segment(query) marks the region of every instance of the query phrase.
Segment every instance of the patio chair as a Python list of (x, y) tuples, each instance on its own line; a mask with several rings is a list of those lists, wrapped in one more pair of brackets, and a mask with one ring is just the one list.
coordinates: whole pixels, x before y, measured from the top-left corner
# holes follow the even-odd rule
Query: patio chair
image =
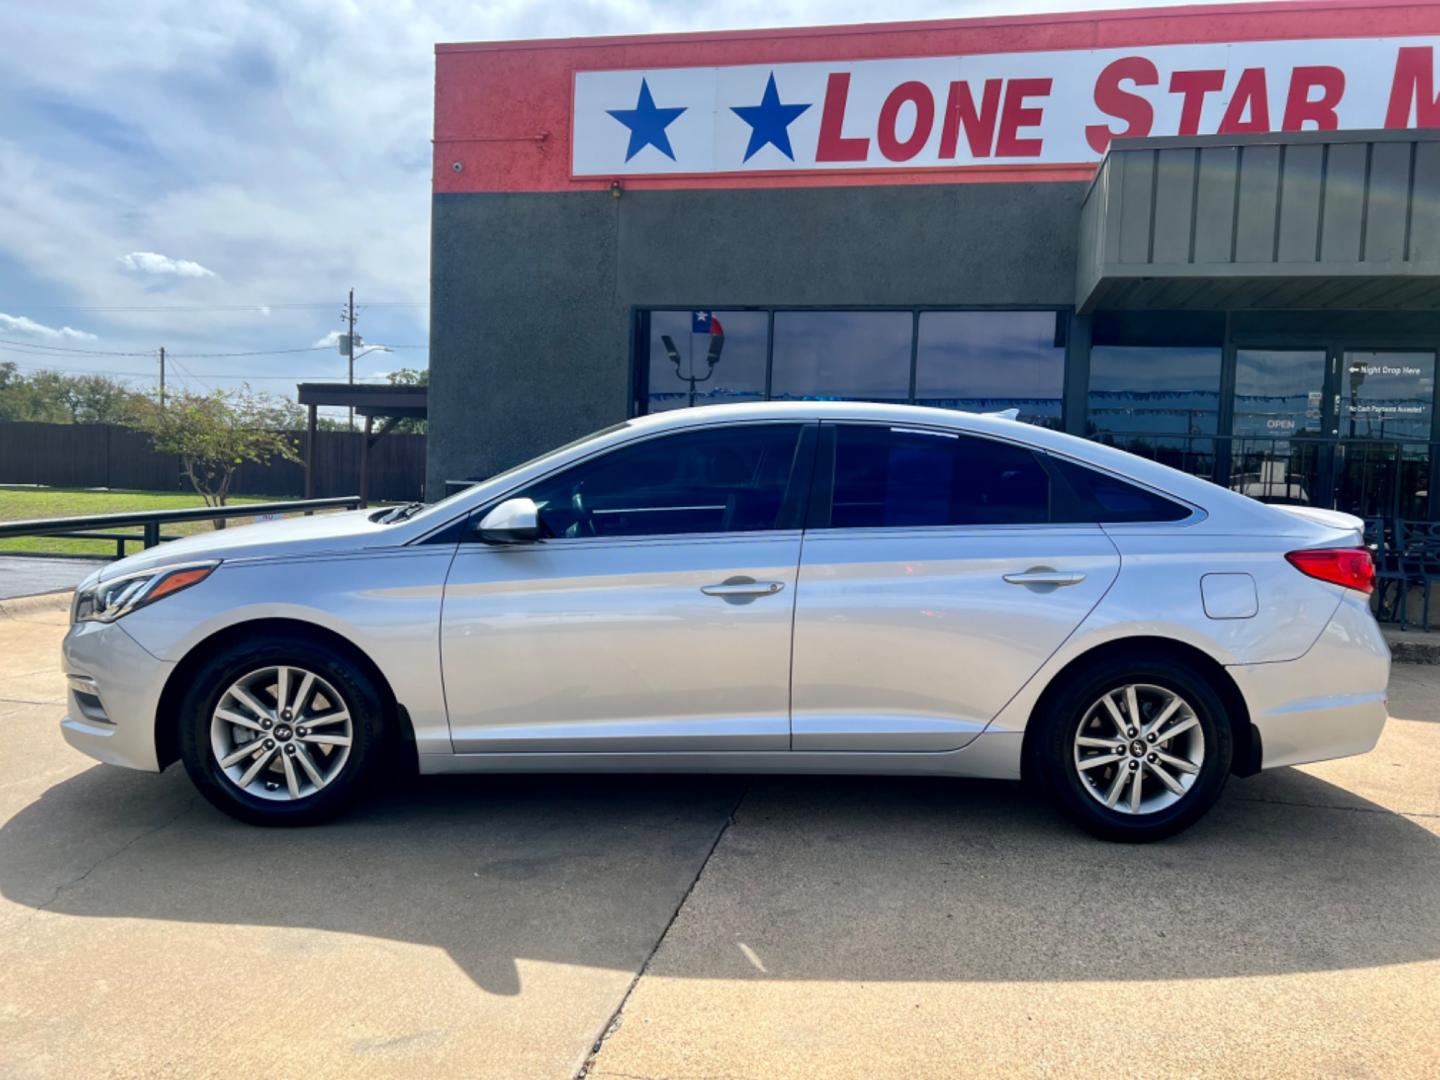
[[(1396, 606), (1403, 605), (1407, 587), (1400, 563), (1400, 548), (1396, 531), (1401, 528), (1399, 520), (1383, 517), (1366, 517), (1364, 521), (1363, 543), (1370, 549), (1375, 568), (1376, 587), (1374, 591), (1377, 621), (1395, 621), (1397, 616)], [(1394, 589), (1387, 609), (1387, 591)]]
[(1430, 596), (1432, 584), (1440, 580), (1440, 523), (1401, 520), (1396, 523), (1397, 542), (1400, 552), (1399, 562), (1402, 577), (1400, 598), (1400, 627), (1402, 631), (1408, 629), (1408, 606), (1406, 602), (1409, 585), (1420, 584), (1422, 591), (1422, 615), (1423, 629), (1428, 633), (1430, 629)]

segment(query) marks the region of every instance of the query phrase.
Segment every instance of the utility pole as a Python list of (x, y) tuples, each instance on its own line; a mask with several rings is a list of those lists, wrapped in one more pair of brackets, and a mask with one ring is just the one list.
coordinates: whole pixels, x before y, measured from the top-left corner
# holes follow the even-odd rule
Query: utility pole
[[(348, 348), (348, 385), (353, 388), (355, 349), (355, 320), (356, 322), (353, 286), (349, 291), (347, 308), (348, 330), (347, 344)], [(349, 430), (354, 431), (354, 408), (352, 404), (349, 409), (349, 417), (348, 424)]]
[(159, 347), (159, 401), (162, 411), (165, 406), (165, 368), (166, 352), (165, 347)]

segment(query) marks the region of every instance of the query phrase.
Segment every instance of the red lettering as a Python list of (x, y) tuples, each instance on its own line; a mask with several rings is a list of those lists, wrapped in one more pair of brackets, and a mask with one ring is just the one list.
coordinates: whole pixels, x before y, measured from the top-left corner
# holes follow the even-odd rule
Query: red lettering
[(1133, 56), (1118, 59), (1106, 66), (1098, 76), (1094, 90), (1094, 105), (1110, 116), (1125, 122), (1126, 127), (1118, 133), (1105, 124), (1086, 126), (1086, 140), (1095, 153), (1104, 153), (1113, 137), (1143, 137), (1150, 134), (1154, 117), (1153, 108), (1147, 98), (1121, 88), (1121, 83), (1128, 81), (1137, 86), (1158, 85), (1159, 77), (1155, 64), (1143, 57)]
[[(1261, 133), (1270, 131), (1267, 85), (1264, 68), (1247, 68), (1242, 73), (1222, 119), (1218, 130), (1220, 134)], [(1248, 112), (1249, 120), (1242, 119)]]
[[(933, 126), (935, 106), (933, 98), (927, 85), (918, 81), (908, 81), (899, 85), (887, 96), (880, 111), (877, 135), (877, 143), (884, 157), (892, 161), (906, 161), (918, 154), (928, 140)], [(908, 102), (915, 106), (915, 120), (910, 135), (904, 140), (898, 139), (897, 128), (900, 109)]]
[(829, 74), (823, 107), (820, 130), (817, 145), (816, 160), (820, 162), (862, 162), (867, 159), (869, 150), (869, 139), (865, 137), (846, 137), (842, 135), (850, 80), (850, 73), (838, 72)]
[(1052, 79), (1013, 79), (1007, 85), (995, 146), (997, 157), (1038, 157), (1042, 150), (1042, 140), (1038, 138), (1018, 138), (1018, 129), (1038, 126), (1043, 121), (1043, 108), (1039, 106), (1025, 106), (1026, 98), (1048, 97), (1051, 91)]
[(979, 158), (989, 157), (994, 140), (1003, 83), (1002, 79), (987, 79), (983, 87), (981, 104), (978, 112), (968, 85), (965, 81), (953, 81), (950, 85), (942, 128), (939, 156), (943, 159), (953, 159), (957, 153), (959, 130), (964, 129), (972, 157)]
[(1387, 128), (1408, 128), (1413, 110), (1416, 128), (1440, 127), (1440, 96), (1435, 90), (1433, 48), (1425, 46), (1399, 48), (1385, 122)]
[[(1313, 122), (1318, 130), (1336, 130), (1340, 126), (1336, 110), (1344, 92), (1346, 79), (1342, 70), (1330, 66), (1304, 66), (1293, 69), (1282, 124), (1282, 131), (1301, 131), (1307, 121)], [(1310, 91), (1318, 87), (1321, 92), (1318, 98), (1310, 100)]]
[(1172, 74), (1169, 86), (1170, 93), (1182, 94), (1182, 110), (1177, 134), (1182, 135), (1198, 135), (1205, 95), (1223, 89), (1225, 77), (1224, 70), (1206, 70), (1177, 71)]

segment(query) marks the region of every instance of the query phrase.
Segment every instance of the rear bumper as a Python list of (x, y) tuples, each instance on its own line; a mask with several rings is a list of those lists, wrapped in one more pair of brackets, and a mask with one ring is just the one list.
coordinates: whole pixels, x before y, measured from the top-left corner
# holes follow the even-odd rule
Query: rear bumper
[(1245, 698), (1252, 722), (1260, 734), (1262, 750), (1260, 768), (1267, 769), (1366, 753), (1376, 745), (1387, 717), (1387, 691), (1390, 662), (1390, 651), (1361, 593), (1348, 592), (1317, 641), (1303, 656), (1293, 661), (1233, 666), (1228, 668)]
[(62, 736), (72, 747), (103, 762), (146, 771), (160, 771), (154, 730), (160, 695), (174, 664), (158, 659), (141, 647), (119, 624), (80, 623), (70, 628), (62, 647), (64, 670), (67, 676), (67, 714), (61, 721)]

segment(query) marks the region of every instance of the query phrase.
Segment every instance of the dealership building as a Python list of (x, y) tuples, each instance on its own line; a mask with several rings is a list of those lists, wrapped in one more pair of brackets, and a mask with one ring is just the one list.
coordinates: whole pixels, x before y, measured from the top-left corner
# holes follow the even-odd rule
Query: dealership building
[(1021, 418), (1119, 445), (1257, 496), (1408, 518), (1436, 517), (1436, 360), (1440, 336), (1440, 5), (1318, 1), (917, 23), (436, 46), (429, 487), (493, 472), (624, 417), (705, 404), (772, 399), (871, 399), (979, 410), (1017, 409)]

